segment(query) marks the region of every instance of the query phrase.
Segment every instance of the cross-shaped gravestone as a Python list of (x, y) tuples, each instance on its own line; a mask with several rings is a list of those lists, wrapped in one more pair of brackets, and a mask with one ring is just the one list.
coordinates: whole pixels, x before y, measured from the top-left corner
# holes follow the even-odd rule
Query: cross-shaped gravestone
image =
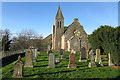
[(13, 76), (11, 77), (16, 78), (22, 78), (23, 76), (23, 61), (22, 63), (21, 58), (22, 57), (18, 56), (18, 60), (14, 63), (14, 67)]
[(73, 53), (72, 52), (69, 56), (69, 63), (68, 68), (76, 68), (75, 59), (75, 54)]
[(33, 54), (31, 50), (32, 49), (27, 49), (29, 50), (25, 53), (25, 66), (23, 67), (32, 67), (33, 69), (33, 60), (32, 62), (33, 58), (32, 60), (33, 56), (32, 58)]

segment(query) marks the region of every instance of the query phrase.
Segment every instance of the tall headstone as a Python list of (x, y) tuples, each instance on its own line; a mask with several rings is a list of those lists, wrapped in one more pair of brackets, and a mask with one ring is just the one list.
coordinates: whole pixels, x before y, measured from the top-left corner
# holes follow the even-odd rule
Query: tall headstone
[(99, 62), (99, 58), (100, 59), (99, 57), (102, 55), (100, 55), (101, 53), (100, 49), (96, 49), (96, 53), (95, 62)]
[(23, 78), (23, 61), (22, 63), (21, 58), (19, 54), (18, 59), (14, 64), (14, 67), (13, 76), (11, 77), (16, 78)]
[(38, 51), (36, 47), (35, 49), (35, 57), (39, 56), (38, 55)]
[(31, 49), (33, 54), (32, 56), (33, 58), (32, 57), (34, 63), (35, 61), (36, 63), (36, 56), (35, 58), (36, 54), (35, 51), (35, 47), (31, 46), (28, 48)]
[(49, 53), (50, 49), (50, 45), (48, 45), (47, 48), (47, 53)]
[(55, 68), (55, 54), (51, 53), (49, 55), (49, 64), (48, 68)]
[(33, 58), (32, 60), (33, 56), (32, 58), (33, 54), (31, 50), (32, 49), (27, 49), (29, 50), (25, 53), (25, 66), (23, 67), (29, 67), (33, 68), (33, 60), (32, 62)]
[(111, 56), (110, 53), (108, 54), (109, 58), (108, 66), (114, 66), (114, 65), (111, 60)]
[(89, 54), (91, 57), (91, 61), (88, 66), (89, 67), (97, 67), (97, 66), (94, 62), (93, 54), (94, 55), (93, 50), (92, 49), (89, 53)]
[(84, 47), (81, 49), (81, 54), (79, 62), (86, 62), (87, 61), (86, 58), (86, 51)]
[(76, 68), (75, 59), (75, 54), (73, 53), (72, 52), (69, 56), (69, 61), (68, 68)]

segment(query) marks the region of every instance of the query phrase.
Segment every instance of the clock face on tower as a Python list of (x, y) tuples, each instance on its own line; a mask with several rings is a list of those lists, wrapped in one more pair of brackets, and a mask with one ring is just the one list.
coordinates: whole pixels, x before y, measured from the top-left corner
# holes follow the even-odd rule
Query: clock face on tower
[(76, 29), (73, 33), (75, 34), (73, 35), (79, 36), (80, 32), (77, 30)]

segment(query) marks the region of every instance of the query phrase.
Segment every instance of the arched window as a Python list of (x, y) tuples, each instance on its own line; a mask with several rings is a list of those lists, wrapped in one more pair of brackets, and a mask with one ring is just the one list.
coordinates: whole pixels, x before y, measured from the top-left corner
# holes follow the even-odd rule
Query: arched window
[(59, 21), (57, 24), (57, 27), (59, 27)]
[(61, 20), (60, 22), (60, 29), (61, 27)]

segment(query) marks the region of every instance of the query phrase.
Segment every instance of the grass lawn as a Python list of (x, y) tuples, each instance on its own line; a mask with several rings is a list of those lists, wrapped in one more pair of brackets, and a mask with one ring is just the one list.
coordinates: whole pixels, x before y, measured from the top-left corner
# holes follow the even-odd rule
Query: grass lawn
[[(117, 78), (120, 74), (117, 73), (120, 71), (120, 70), (111, 68), (107, 66), (102, 67), (90, 68), (89, 69), (88, 65), (90, 61), (90, 59), (87, 60), (87, 62), (79, 62), (80, 54), (78, 53), (74, 56), (76, 56), (76, 62), (77, 68), (71, 69), (67, 68), (69, 63), (69, 54), (71, 53), (65, 53), (66, 59), (64, 60), (63, 61), (59, 55), (59, 53), (55, 53), (56, 56), (54, 57), (59, 57), (59, 58), (61, 62), (55, 65), (56, 67), (52, 69), (47, 68), (48, 64), (48, 57), (47, 53), (42, 52), (38, 55), (37, 60), (37, 62), (34, 62), (34, 68), (24, 68), (23, 72), (24, 74), (23, 73), (24, 78), (51, 78)], [(12, 63), (3, 67), (2, 68), (2, 77), (5, 78), (12, 78), (13, 73), (13, 69), (14, 63), (13, 61)], [(25, 63), (25, 57), (22, 58), (23, 63)], [(107, 61), (103, 61), (103, 63), (107, 63)]]

